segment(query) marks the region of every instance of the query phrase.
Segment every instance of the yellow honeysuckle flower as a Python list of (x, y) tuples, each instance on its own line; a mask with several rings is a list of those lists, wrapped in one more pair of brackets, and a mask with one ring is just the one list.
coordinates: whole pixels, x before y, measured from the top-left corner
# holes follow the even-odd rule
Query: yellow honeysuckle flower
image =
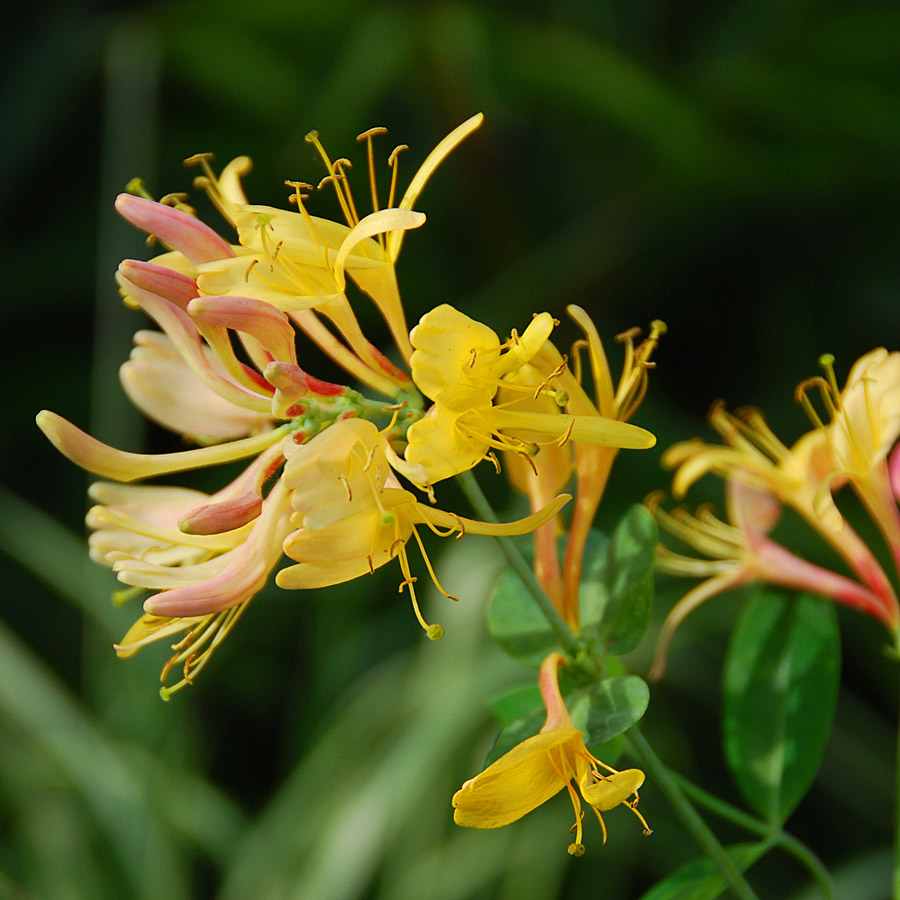
[[(725, 446), (710, 444), (696, 439), (675, 444), (664, 452), (662, 460), (664, 466), (676, 469), (671, 489), (676, 497), (682, 496), (693, 482), (710, 471), (724, 478), (740, 480), (751, 486), (770, 492), (783, 504), (793, 509), (844, 559), (863, 583), (891, 607), (897, 604), (895, 591), (874, 554), (845, 519), (834, 502), (833, 493), (854, 475), (836, 459), (832, 436), (807, 401), (806, 406), (819, 425), (788, 447), (774, 434), (758, 409), (747, 407), (730, 414), (720, 402), (709, 413), (709, 422), (725, 442)], [(889, 497), (886, 463), (881, 458), (882, 493)], [(833, 387), (823, 379), (815, 379), (830, 398)], [(798, 387), (798, 398), (804, 398), (809, 381)], [(854, 485), (865, 489), (866, 481), (856, 481)]]
[(405, 545), (412, 537), (416, 540), (431, 578), (443, 595), (451, 597), (439, 584), (416, 527), (421, 524), (441, 535), (473, 533), (484, 534), (523, 534), (553, 517), (570, 497), (563, 494), (536, 514), (514, 522), (499, 524), (475, 521), (419, 503), (414, 493), (404, 490), (391, 469), (396, 467), (412, 478), (418, 477), (415, 468), (392, 452), (384, 434), (366, 419), (347, 419), (338, 422), (292, 452), (282, 476), (291, 493), (293, 512), (291, 522), (297, 530), (285, 538), (284, 552), (299, 563), (279, 571), (275, 583), (289, 589), (321, 587), (341, 583), (369, 573), (397, 558), (404, 578), (399, 589), (408, 587), (416, 616), (430, 637), (439, 637), (443, 630), (424, 621), (417, 602), (412, 573)]
[[(604, 844), (608, 835), (601, 813), (623, 804), (633, 811), (643, 825), (645, 835), (652, 832), (637, 808), (638, 790), (644, 782), (644, 773), (637, 769), (618, 771), (604, 764), (587, 750), (582, 732), (574, 726), (559, 690), (557, 672), (565, 660), (561, 653), (552, 653), (543, 661), (540, 672), (540, 687), (547, 710), (547, 719), (540, 733), (523, 741), (462, 786), (453, 796), (454, 820), (460, 826), (483, 829), (502, 827), (516, 821), (566, 788), (575, 812), (575, 841), (567, 847), (570, 854), (577, 856), (584, 854), (582, 800), (594, 811), (601, 825)], [(578, 792), (572, 784), (573, 779), (578, 784)]]

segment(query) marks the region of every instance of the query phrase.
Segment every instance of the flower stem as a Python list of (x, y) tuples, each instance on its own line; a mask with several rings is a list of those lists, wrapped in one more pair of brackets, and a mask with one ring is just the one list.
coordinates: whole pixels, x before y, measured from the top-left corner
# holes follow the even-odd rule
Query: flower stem
[(673, 809), (699, 846), (718, 868), (729, 887), (740, 900), (758, 900), (757, 896), (713, 833), (699, 815), (636, 725), (625, 734), (632, 749), (644, 767), (666, 797)]
[[(532, 570), (512, 540), (507, 536), (494, 536), (509, 564), (530, 594), (555, 632), (564, 651), (571, 657), (575, 657), (579, 651), (579, 645), (560, 614), (537, 581)], [(467, 471), (456, 476), (457, 480), (470, 503), (480, 518), (489, 522), (498, 522), (496, 514), (471, 471)]]
[(834, 900), (834, 887), (831, 874), (818, 857), (802, 842), (792, 835), (782, 830), (773, 832), (770, 824), (753, 816), (708, 792), (680, 774), (670, 769), (669, 774), (683, 792), (696, 804), (704, 807), (717, 816), (763, 838), (772, 838), (775, 844), (802, 864), (816, 880), (825, 900)]

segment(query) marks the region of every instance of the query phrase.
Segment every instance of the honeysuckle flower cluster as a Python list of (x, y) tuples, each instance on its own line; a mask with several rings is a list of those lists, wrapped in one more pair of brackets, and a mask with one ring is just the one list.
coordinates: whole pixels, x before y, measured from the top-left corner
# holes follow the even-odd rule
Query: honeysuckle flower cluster
[[(712, 596), (737, 585), (760, 580), (826, 596), (874, 617), (884, 625), (896, 645), (900, 638), (900, 607), (894, 586), (875, 554), (847, 521), (834, 498), (842, 488), (850, 486), (876, 525), (900, 574), (900, 453), (895, 446), (900, 435), (900, 354), (878, 347), (854, 363), (843, 389), (839, 388), (830, 354), (819, 358), (824, 374), (800, 383), (795, 394), (814, 426), (789, 448), (778, 439), (757, 409), (742, 409), (733, 414), (717, 403), (708, 419), (725, 443), (719, 446), (695, 439), (674, 445), (664, 453), (663, 464), (676, 469), (671, 490), (680, 498), (699, 477), (711, 471), (726, 480), (728, 523), (721, 522), (705, 507), (693, 515), (681, 508), (669, 514), (660, 507), (658, 495), (649, 501), (662, 528), (707, 558), (696, 559), (660, 546), (657, 566), (668, 573), (706, 578), (674, 606), (663, 623), (651, 676), (660, 677), (674, 630), (692, 610)], [(768, 536), (785, 507), (797, 513), (846, 564), (852, 578), (802, 559)], [(820, 408), (810, 395), (819, 394)]]
[[(163, 698), (192, 682), (277, 568), (275, 583), (286, 589), (311, 589), (362, 578), (396, 559), (417, 618), (429, 637), (440, 638), (442, 626), (425, 621), (415, 596), (416, 568), (407, 548), (414, 541), (427, 571), (445, 597), (419, 532), (424, 528), (440, 535), (519, 534), (553, 526), (568, 498), (562, 473), (541, 474), (575, 452), (583, 490), (599, 500), (605, 468), (618, 448), (652, 447), (654, 435), (626, 422), (642, 391), (649, 349), (631, 352), (618, 393), (597, 378), (598, 401), (590, 401), (550, 338), (558, 322), (541, 312), (503, 342), (492, 329), (445, 304), (429, 311), (410, 334), (394, 269), (407, 231), (422, 226), (426, 217), (414, 208), (425, 185), (444, 158), (482, 123), (479, 114), (456, 128), (430, 153), (398, 200), (399, 147), (389, 154), (390, 184), (382, 208), (373, 145), (385, 129), (372, 129), (358, 137), (366, 145), (372, 212), (362, 215), (349, 186), (349, 160), (329, 158), (315, 131), (306, 137), (320, 154), (326, 173), (316, 187), (335, 191), (345, 222), (312, 216), (306, 207), (312, 185), (290, 180), (292, 210), (251, 205), (241, 185), (251, 163), (241, 156), (216, 175), (206, 154), (188, 160), (203, 170), (198, 180), (235, 235), (229, 240), (198, 219), (181, 194), (153, 200), (138, 181), (115, 202), (119, 212), (165, 250), (150, 261), (125, 260), (116, 275), (125, 303), (146, 313), (160, 330), (139, 330), (120, 378), (130, 400), (150, 418), (199, 446), (154, 456), (107, 447), (55, 413), (42, 411), (37, 424), (64, 455), (103, 480), (91, 487), (90, 552), (138, 595), (144, 594), (143, 612), (115, 649), (126, 657), (152, 642), (178, 638), (162, 671)], [(437, 507), (434, 485), (487, 459), (499, 470), (498, 450), (515, 466), (524, 463), (542, 484), (529, 517), (502, 524), (476, 521)], [(131, 484), (142, 479), (240, 461), (244, 470), (213, 495), (173, 486)], [(366, 340), (348, 290), (351, 283), (373, 302), (393, 335), (394, 348), (384, 353)], [(304, 341), (312, 341), (347, 373), (348, 385), (321, 380), (304, 368)], [(593, 368), (605, 365), (592, 323), (580, 309), (574, 316), (586, 333)]]

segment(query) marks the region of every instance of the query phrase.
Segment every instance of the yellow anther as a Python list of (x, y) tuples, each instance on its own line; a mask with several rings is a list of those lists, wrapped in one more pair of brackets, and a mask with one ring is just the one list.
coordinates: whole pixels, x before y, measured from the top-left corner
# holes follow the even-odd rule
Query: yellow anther
[(326, 184), (333, 183), (337, 186), (342, 181), (346, 181), (346, 176), (341, 173), (334, 173), (326, 176), (317, 184), (317, 189), (321, 190)]
[(615, 336), (615, 340), (620, 343), (625, 343), (630, 342), (640, 337), (641, 333), (641, 329), (635, 326)]
[(154, 200), (154, 198), (148, 191), (142, 178), (136, 177), (129, 181), (125, 187), (125, 191), (130, 194), (141, 197), (145, 199)]
[(388, 128), (377, 126), (369, 129), (363, 132), (356, 137), (357, 142), (361, 142), (375, 136), (388, 133)]
[(184, 165), (188, 166), (201, 165), (204, 163), (210, 163), (215, 159), (214, 154), (210, 152), (203, 153), (198, 153), (189, 157), (184, 160)]
[(408, 145), (402, 144), (394, 148), (390, 154), (388, 158), (388, 165), (392, 167), (395, 165), (399, 154), (400, 153), (409, 149)]
[(348, 168), (352, 168), (352, 163), (349, 159), (345, 158), (339, 158), (333, 161), (333, 166), (336, 168), (341, 167)]

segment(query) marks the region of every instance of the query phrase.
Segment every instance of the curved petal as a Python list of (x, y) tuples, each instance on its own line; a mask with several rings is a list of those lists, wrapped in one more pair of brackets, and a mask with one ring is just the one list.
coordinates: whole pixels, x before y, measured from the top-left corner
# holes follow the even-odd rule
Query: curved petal
[(37, 424), (58, 450), (77, 465), (96, 475), (114, 480), (127, 482), (159, 475), (229, 462), (255, 455), (271, 446), (288, 435), (293, 427), (291, 423), (262, 434), (228, 443), (192, 450), (156, 455), (132, 453), (118, 450), (95, 439), (55, 413), (45, 410), (36, 417)]
[(567, 785), (555, 765), (550, 752), (572, 741), (583, 739), (578, 729), (556, 729), (527, 739), (502, 756), (481, 773), (465, 783), (453, 796), (454, 820), (460, 826), (484, 829), (501, 827), (517, 820), (547, 801)]

